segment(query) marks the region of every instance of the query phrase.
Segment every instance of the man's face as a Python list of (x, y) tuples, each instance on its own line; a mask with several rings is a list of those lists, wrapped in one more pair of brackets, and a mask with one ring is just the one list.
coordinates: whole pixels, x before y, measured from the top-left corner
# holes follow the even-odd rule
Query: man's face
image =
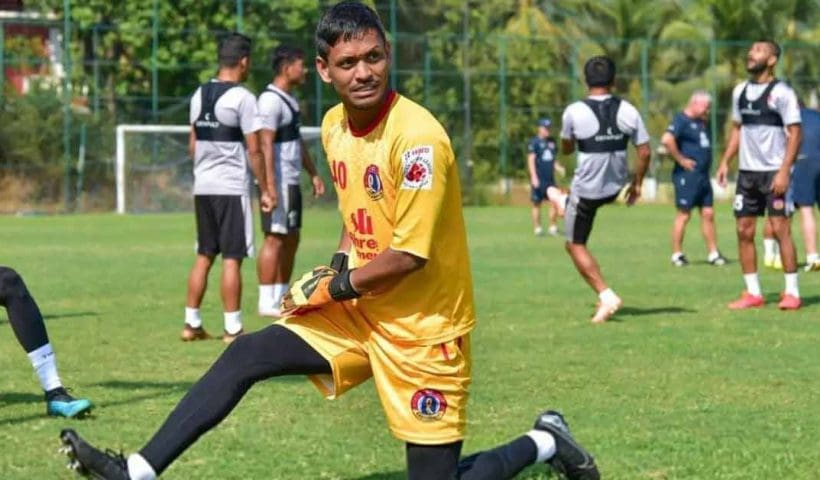
[(548, 137), (550, 132), (548, 127), (540, 126), (538, 128), (538, 136), (541, 138), (546, 138)]
[(710, 111), (711, 106), (711, 102), (708, 98), (704, 97), (700, 97), (694, 99), (692, 103), (692, 113), (694, 114), (695, 118), (699, 118), (705, 120), (707, 119)]
[(352, 38), (348, 41), (340, 40), (330, 48), (326, 60), (320, 57), (316, 58), (317, 70), (323, 81), (331, 84), (340, 96), (343, 103), (349, 108), (365, 110), (379, 107), (384, 97), (389, 71), (389, 47), (375, 30), (369, 30), (362, 35)]
[(772, 46), (764, 42), (756, 42), (751, 47), (747, 55), (747, 59), (746, 68), (748, 73), (757, 74), (775, 65), (777, 58), (774, 54)]
[(304, 84), (306, 78), (307, 70), (304, 63), (304, 59), (299, 58), (285, 66), (284, 73), (289, 83), (297, 85), (301, 85)]

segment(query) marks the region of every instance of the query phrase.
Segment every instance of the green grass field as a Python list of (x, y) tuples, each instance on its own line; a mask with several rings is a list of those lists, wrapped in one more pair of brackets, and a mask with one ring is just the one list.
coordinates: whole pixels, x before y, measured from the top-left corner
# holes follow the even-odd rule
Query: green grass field
[[(466, 452), (491, 447), (525, 432), (538, 412), (548, 407), (562, 409), (577, 437), (595, 453), (605, 479), (816, 479), (820, 470), (820, 412), (820, 273), (800, 275), (805, 308), (798, 312), (780, 313), (773, 304), (783, 285), (782, 273), (767, 271), (761, 277), (770, 304), (765, 309), (740, 313), (727, 311), (724, 305), (742, 290), (730, 207), (718, 206), (721, 248), (734, 262), (723, 268), (707, 266), (696, 220), (690, 227), (686, 248), (693, 265), (679, 270), (668, 263), (671, 206), (608, 207), (600, 212), (591, 244), (611, 285), (623, 297), (626, 306), (614, 322), (596, 327), (588, 323), (596, 298), (575, 273), (559, 239), (532, 237), (526, 208), (486, 208), (466, 210), (479, 319), (473, 339), (474, 375)], [(56, 217), (0, 218), (0, 262), (20, 270), (43, 310), (64, 383), (98, 405), (91, 420), (71, 421), (45, 417), (41, 393), (29, 363), (0, 312), (0, 479), (71, 478), (56, 450), (58, 430), (69, 425), (99, 445), (129, 452), (139, 449), (179, 399), (224, 348), (220, 340), (186, 345), (179, 341), (187, 273), (193, 258), (193, 216), (171, 214), (143, 216), (96, 215)], [(257, 385), (224, 423), (203, 438), (166, 472), (169, 479), (403, 479), (404, 446), (388, 434), (371, 381), (332, 403), (325, 400), (303, 378), (276, 379)], [(307, 210), (297, 271), (328, 261), (339, 232), (335, 210)], [(255, 315), (256, 285), (254, 265), (244, 266), (246, 329), (257, 329), (268, 323)], [(206, 326), (218, 333), (222, 324), (216, 271), (202, 311)], [(546, 478), (543, 468), (532, 468), (525, 478)]]

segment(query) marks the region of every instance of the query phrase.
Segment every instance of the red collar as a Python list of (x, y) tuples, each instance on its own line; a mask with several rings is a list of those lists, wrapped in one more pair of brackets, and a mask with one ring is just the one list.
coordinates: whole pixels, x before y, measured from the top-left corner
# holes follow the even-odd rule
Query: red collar
[(361, 130), (356, 129), (352, 124), (348, 116), (348, 123), (351, 133), (354, 137), (364, 137), (370, 133), (378, 126), (388, 113), (397, 95), (394, 90), (389, 90), (382, 105), (380, 110), (371, 123)]

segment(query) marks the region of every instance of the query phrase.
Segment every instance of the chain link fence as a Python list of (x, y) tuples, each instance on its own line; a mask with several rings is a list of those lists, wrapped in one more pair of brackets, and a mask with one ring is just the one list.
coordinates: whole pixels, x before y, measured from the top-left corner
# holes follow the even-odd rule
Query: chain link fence
[[(106, 24), (83, 25), (51, 15), (11, 19), (0, 17), (0, 177), (0, 213), (114, 210), (114, 134), (117, 124), (187, 124), (189, 94), (215, 72), (215, 40), (222, 32), (195, 27), (172, 30), (158, 27), (125, 30), (122, 25)], [(729, 114), (732, 86), (747, 77), (744, 68), (748, 39), (734, 42), (662, 41), (647, 39), (581, 39), (504, 35), (424, 35), (392, 31), (394, 51), (393, 84), (397, 90), (429, 108), (449, 131), (459, 160), (468, 201), (509, 201), (508, 190), (493, 191), (482, 187), (526, 178), (525, 147), (539, 117), (550, 117), (557, 129), (564, 106), (583, 96), (582, 63), (593, 54), (609, 54), (618, 62), (617, 93), (635, 104), (643, 114), (655, 147), (673, 114), (682, 108), (692, 90), (705, 89), (715, 98), (711, 115), (716, 157), (721, 152)], [(778, 72), (809, 105), (817, 101), (820, 44), (786, 42)], [(259, 93), (271, 79), (268, 51), (279, 42), (303, 47), (308, 59), (313, 57), (312, 26), (308, 23), (290, 32), (248, 31), (255, 43), (249, 88)], [(304, 125), (319, 125), (324, 112), (338, 100), (311, 67), (305, 84), (297, 93), (302, 102)], [(145, 147), (134, 162), (146, 170), (173, 162), (181, 171), (188, 168), (180, 155), (166, 156), (168, 144), (164, 138)], [(656, 155), (651, 173), (661, 181), (668, 181), (671, 162)], [(253, 13), (253, 5), (243, 5), (236, 25)], [(211, 44), (205, 50), (190, 52), (188, 45)], [(322, 174), (327, 177), (327, 167), (317, 158)]]

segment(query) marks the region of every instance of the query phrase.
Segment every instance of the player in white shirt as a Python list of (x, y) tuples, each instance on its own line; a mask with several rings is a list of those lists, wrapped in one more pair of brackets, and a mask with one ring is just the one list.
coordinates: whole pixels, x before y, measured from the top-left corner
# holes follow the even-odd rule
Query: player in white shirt
[(258, 115), (261, 126), (260, 139), (266, 170), (274, 173), (267, 178), (268, 190), (275, 193), (277, 200), (276, 208), (271, 212), (262, 212), (262, 229), (265, 236), (257, 264), (259, 287), (258, 311), (261, 315), (278, 317), (282, 298), (288, 289), (299, 241), (299, 230), (301, 226), (302, 202), (299, 182), (302, 168), (306, 170), (311, 178), (314, 198), (323, 195), (325, 187), (300, 134), (300, 111), (297, 99), (292, 96), (292, 90), (304, 83), (307, 70), (304, 65), (304, 54), (300, 49), (286, 45), (280, 45), (273, 52), (272, 66), (274, 74), (273, 82), (258, 96)]
[(622, 306), (622, 301), (604, 281), (599, 265), (586, 246), (598, 208), (614, 201), (628, 181), (627, 145), (631, 142), (635, 147), (638, 159), (635, 174), (628, 189), (627, 202), (630, 206), (639, 198), (643, 177), (648, 167), (650, 158), (649, 137), (644, 124), (636, 108), (628, 102), (611, 94), (615, 76), (615, 64), (609, 57), (592, 57), (585, 65), (585, 79), (588, 86), (588, 97), (569, 105), (563, 113), (561, 136), (563, 153), (569, 155), (577, 149), (577, 164), (565, 213), (566, 248), (580, 274), (598, 295), (600, 301), (596, 312), (591, 319), (593, 323), (604, 323)]
[(240, 303), (242, 289), (240, 270), (243, 258), (253, 255), (254, 242), (249, 190), (251, 182), (249, 167), (262, 189), (260, 203), (263, 211), (270, 211), (273, 203), (267, 188), (266, 174), (256, 134), (261, 127), (258, 123), (255, 96), (239, 83), (246, 80), (249, 71), (251, 42), (249, 37), (233, 32), (220, 40), (218, 50), (219, 68), (216, 77), (200, 86), (191, 98), (189, 150), (194, 161), (194, 201), (197, 229), (197, 256), (189, 276), (185, 313), (185, 325), (181, 335), (183, 342), (210, 338), (203, 327), (199, 309), (207, 286), (207, 277), (217, 255), (222, 255), (223, 267), (221, 286), (224, 314), (224, 342), (229, 343), (243, 332)]
[(753, 43), (747, 55), (746, 68), (751, 80), (738, 84), (733, 91), (732, 114), (733, 128), (716, 175), (719, 183), (725, 185), (731, 159), (739, 152), (739, 169), (734, 206), (737, 229), (739, 257), (746, 288), (739, 299), (729, 304), (730, 309), (760, 308), (765, 304), (758, 278), (755, 239), (757, 217), (767, 214), (780, 248), (782, 263), (785, 276), (785, 290), (778, 305), (782, 310), (793, 310), (801, 307), (797, 275), (796, 252), (792, 237), (786, 196), (790, 182), (791, 168), (795, 161), (801, 139), (801, 116), (795, 92), (788, 85), (775, 79), (774, 70), (780, 55), (780, 47), (772, 40), (761, 40)]

